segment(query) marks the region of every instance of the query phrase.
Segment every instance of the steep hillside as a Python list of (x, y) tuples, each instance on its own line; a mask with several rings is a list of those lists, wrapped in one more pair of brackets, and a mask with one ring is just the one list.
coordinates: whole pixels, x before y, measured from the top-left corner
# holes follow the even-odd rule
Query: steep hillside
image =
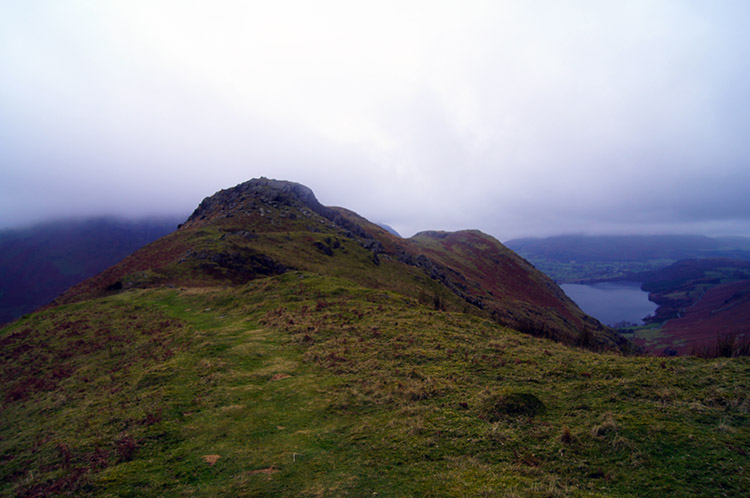
[(627, 350), (631, 345), (616, 334), (581, 312), (553, 282), (492, 238), (478, 232), (459, 232), (455, 234), (422, 233), (410, 239), (402, 239), (348, 210), (322, 206), (309, 188), (293, 183), (262, 178), (250, 181), (207, 197), (178, 231), (144, 248), (98, 276), (73, 288), (55, 302), (59, 304), (105, 295), (125, 289), (170, 285), (190, 286), (245, 283), (257, 277), (281, 274), (290, 270), (304, 270), (348, 279), (361, 285), (398, 292), (440, 309), (472, 313), (535, 334), (596, 349)]
[(68, 220), (46, 223), (27, 228), (0, 231), (0, 324), (6, 323), (49, 302), (71, 286), (102, 271), (139, 248), (174, 230), (179, 222), (176, 218), (129, 220), (110, 218), (94, 218), (79, 220)]
[[(470, 283), (465, 288), (496, 321), (522, 331), (571, 343), (584, 344), (592, 338), (605, 336), (620, 348), (627, 348), (627, 344), (617, 335), (611, 333), (597, 321), (583, 313), (551, 279), (536, 269), (526, 261), (491, 237), (478, 231), (466, 231), (451, 233), (431, 231), (419, 233), (410, 240), (420, 253), (463, 276)], [(571, 335), (570, 330), (582, 331), (579, 335)]]
[(682, 315), (663, 324), (657, 337), (652, 336), (652, 343), (643, 340), (643, 345), (658, 350), (661, 345), (666, 344), (678, 354), (694, 354), (710, 356), (723, 356), (750, 355), (750, 279), (710, 287), (697, 301), (683, 310)]
[(750, 261), (723, 259), (694, 259), (679, 261), (665, 268), (644, 274), (642, 289), (649, 292), (649, 299), (659, 305), (653, 317), (649, 319), (650, 327), (632, 330), (633, 339), (648, 351), (657, 354), (667, 352), (671, 354), (709, 354), (713, 351), (716, 355), (750, 354), (750, 300), (747, 295), (750, 290)]

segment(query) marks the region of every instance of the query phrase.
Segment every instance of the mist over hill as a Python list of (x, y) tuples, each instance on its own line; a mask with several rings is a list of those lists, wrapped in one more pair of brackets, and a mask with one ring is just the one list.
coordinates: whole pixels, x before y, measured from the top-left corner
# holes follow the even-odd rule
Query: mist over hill
[(132, 220), (110, 217), (99, 217), (73, 220), (57, 220), (19, 229), (0, 230), (0, 324), (8, 322), (49, 302), (71, 286), (98, 273), (139, 248), (176, 229), (178, 223), (183, 220), (172, 217), (149, 218)]

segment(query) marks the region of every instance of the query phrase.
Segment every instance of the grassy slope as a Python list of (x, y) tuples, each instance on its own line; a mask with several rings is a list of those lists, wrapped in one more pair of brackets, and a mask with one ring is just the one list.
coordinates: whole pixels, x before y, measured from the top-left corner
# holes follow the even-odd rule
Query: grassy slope
[(234, 288), (142, 289), (59, 307), (26, 317), (1, 331), (0, 494), (41, 495), (57, 492), (98, 495), (377, 496), (662, 496), (738, 496), (750, 488), (746, 467), (750, 450), (750, 363), (747, 359), (633, 358), (587, 352), (518, 333), (475, 316), (432, 310), (400, 294), (358, 286), (349, 280), (291, 271)]
[(549, 277), (536, 270), (526, 261), (490, 236), (474, 230), (454, 232), (423, 232), (410, 239), (428, 256), (456, 270), (478, 284), (477, 293), (485, 303), (485, 307), (496, 317), (502, 317), (501, 322), (514, 328), (538, 336), (551, 337), (568, 344), (584, 344), (589, 337), (592, 343), (604, 344), (627, 351), (626, 341), (583, 313)]
[[(416, 298), (425, 304), (439, 302), (445, 310), (471, 312), (538, 335), (552, 336), (566, 343), (584, 343), (593, 348), (627, 348), (618, 335), (587, 317), (546, 277), (492, 238), (478, 232), (457, 232), (449, 236), (450, 246), (435, 245), (429, 237), (400, 239), (353, 213), (341, 208), (327, 208), (339, 217), (338, 224), (311, 212), (294, 199), (276, 206), (251, 196), (244, 201), (253, 205), (231, 217), (221, 217), (221, 210), (204, 220), (197, 219), (188, 222), (179, 230), (135, 253), (101, 274), (72, 288), (56, 301), (60, 304), (107, 294), (103, 290), (112, 285), (121, 285), (127, 288), (169, 284), (178, 285), (233, 285), (270, 272), (252, 259), (264, 256), (284, 267), (346, 278), (364, 286), (393, 291)], [(403, 254), (413, 259), (424, 254), (441, 264), (432, 269), (463, 287), (466, 297), (480, 299), (485, 305), (482, 310), (467, 302), (422, 268), (402, 261)], [(353, 236), (347, 227), (357, 227), (361, 233)], [(377, 251), (366, 248), (367, 244), (380, 244)]]

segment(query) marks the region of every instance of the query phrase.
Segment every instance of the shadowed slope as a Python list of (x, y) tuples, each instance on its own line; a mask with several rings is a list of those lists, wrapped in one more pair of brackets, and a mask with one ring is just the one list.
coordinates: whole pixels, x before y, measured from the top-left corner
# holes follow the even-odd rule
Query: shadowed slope
[(571, 344), (627, 349), (629, 345), (625, 340), (582, 312), (553, 281), (494, 238), (475, 230), (450, 233), (429, 231), (420, 233), (411, 239), (429, 259), (451, 268), (464, 277), (467, 283), (466, 292), (477, 298), (496, 321), (528, 333), (548, 337)]
[(62, 220), (40, 224), (26, 228), (0, 231), (0, 324), (5, 323), (48, 303), (71, 286), (95, 275), (145, 245), (173, 231), (180, 221), (175, 218), (130, 220), (103, 217), (77, 220)]

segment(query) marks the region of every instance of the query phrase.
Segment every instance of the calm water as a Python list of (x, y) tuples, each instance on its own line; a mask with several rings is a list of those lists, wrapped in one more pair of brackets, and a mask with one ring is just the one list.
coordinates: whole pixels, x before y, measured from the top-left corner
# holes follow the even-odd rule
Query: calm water
[(568, 296), (586, 313), (596, 318), (603, 323), (610, 325), (625, 321), (641, 324), (644, 317), (653, 313), (658, 305), (648, 300), (648, 293), (641, 291), (639, 282), (608, 282), (587, 285), (573, 284), (562, 284), (561, 287)]

